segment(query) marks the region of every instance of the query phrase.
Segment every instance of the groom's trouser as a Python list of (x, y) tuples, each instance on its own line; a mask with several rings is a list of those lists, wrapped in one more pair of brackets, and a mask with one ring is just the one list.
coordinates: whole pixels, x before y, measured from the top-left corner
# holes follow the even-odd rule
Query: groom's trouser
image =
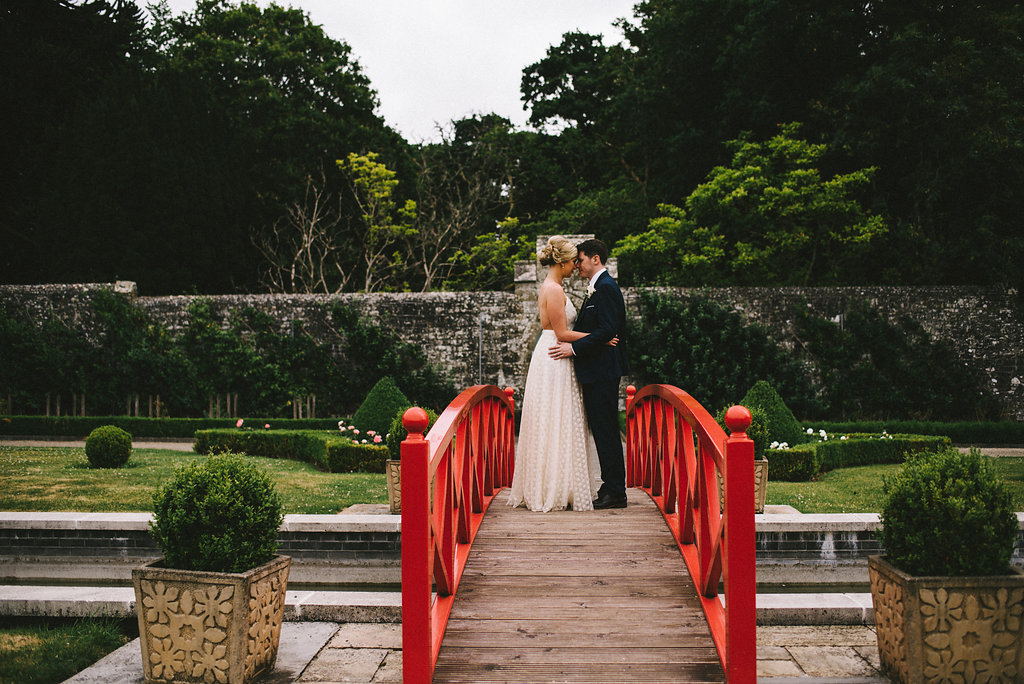
[(599, 495), (625, 496), (625, 474), (624, 457), (620, 435), (618, 415), (618, 400), (619, 378), (615, 378), (580, 384), (588, 422), (596, 444), (601, 468), (602, 484)]

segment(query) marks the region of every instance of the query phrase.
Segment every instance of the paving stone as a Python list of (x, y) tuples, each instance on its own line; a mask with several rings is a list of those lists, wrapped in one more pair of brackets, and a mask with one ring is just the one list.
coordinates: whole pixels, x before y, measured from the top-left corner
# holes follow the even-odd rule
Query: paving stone
[(859, 646), (855, 648), (858, 654), (868, 662), (872, 667), (881, 672), (882, 668), (878, 649), (876, 644), (871, 646)]
[(380, 624), (348, 623), (340, 627), (329, 644), (329, 648), (375, 648), (402, 649), (402, 630), (400, 624)]
[(328, 648), (323, 650), (307, 668), (298, 681), (303, 682), (371, 682), (389, 652), (385, 649), (353, 649), (349, 648), (337, 649)]
[(402, 651), (392, 650), (387, 655), (384, 662), (372, 680), (373, 684), (384, 683), (402, 682), (402, 670), (403, 666)]
[(786, 648), (781, 646), (764, 646), (758, 645), (756, 651), (756, 656), (758, 660), (781, 660), (790, 659), (790, 655)]
[(757, 634), (758, 644), (765, 646), (828, 646), (834, 644), (842, 644), (852, 647), (877, 645), (877, 639), (874, 630), (866, 626), (832, 625), (815, 625), (813, 626), (768, 626), (758, 627)]
[(766, 678), (773, 677), (782, 677), (801, 676), (805, 674), (793, 660), (787, 659), (785, 660), (773, 660), (763, 661), (759, 660), (757, 663), (757, 676)]
[(847, 646), (793, 646), (788, 649), (796, 662), (806, 674), (819, 677), (862, 676), (877, 675), (877, 671), (857, 653), (854, 648)]

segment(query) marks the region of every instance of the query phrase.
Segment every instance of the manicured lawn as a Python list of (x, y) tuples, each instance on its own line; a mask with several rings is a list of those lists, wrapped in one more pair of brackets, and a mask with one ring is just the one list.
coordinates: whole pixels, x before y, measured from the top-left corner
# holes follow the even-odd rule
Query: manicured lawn
[(0, 618), (0, 684), (56, 684), (70, 677), (134, 638), (130, 623), (110, 619), (80, 620), (73, 621), (8, 618)]
[[(89, 466), (83, 447), (20, 447), (0, 446), (0, 511), (73, 511), (102, 512), (151, 511), (153, 491), (172, 476), (176, 466), (205, 457), (193, 453), (158, 449), (135, 449), (126, 467), (118, 469), (94, 469)], [(342, 474), (321, 472), (307, 464), (294, 461), (252, 457), (274, 478), (286, 512), (312, 514), (335, 513), (354, 503), (386, 503), (387, 498), (384, 474)]]
[[(773, 482), (769, 479), (766, 504), (789, 505), (804, 513), (846, 513), (877, 512), (881, 510), (883, 497), (882, 480), (884, 476), (898, 470), (901, 466), (897, 464), (847, 468), (831, 471), (822, 475), (819, 480), (810, 482)], [(1013, 497), (1015, 510), (1024, 512), (1024, 457), (1002, 457), (990, 459), (995, 472), (1007, 484)]]

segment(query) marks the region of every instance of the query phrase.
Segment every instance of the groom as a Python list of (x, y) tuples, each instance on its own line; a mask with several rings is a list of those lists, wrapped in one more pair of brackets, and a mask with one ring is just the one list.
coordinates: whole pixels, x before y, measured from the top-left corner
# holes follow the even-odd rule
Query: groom
[[(581, 388), (588, 421), (597, 446), (603, 483), (594, 502), (594, 509), (626, 508), (624, 459), (619, 429), (618, 410), (619, 381), (629, 370), (625, 344), (620, 340), (625, 330), (625, 306), (621, 291), (605, 267), (608, 257), (607, 247), (600, 240), (589, 239), (578, 244), (577, 264), (582, 277), (590, 279), (587, 291), (573, 329), (590, 334), (572, 343), (563, 342), (549, 348), (549, 355), (556, 359), (576, 356), (574, 366)], [(616, 346), (606, 344), (616, 336), (621, 337)]]

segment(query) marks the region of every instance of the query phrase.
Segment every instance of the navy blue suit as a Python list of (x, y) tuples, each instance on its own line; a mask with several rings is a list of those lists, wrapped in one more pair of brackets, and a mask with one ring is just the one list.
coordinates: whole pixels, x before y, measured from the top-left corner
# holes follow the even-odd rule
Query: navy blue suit
[[(574, 324), (574, 330), (590, 334), (572, 343), (575, 358), (574, 367), (580, 383), (589, 425), (594, 436), (601, 466), (603, 483), (598, 496), (625, 497), (625, 477), (624, 460), (618, 420), (618, 394), (620, 378), (629, 372), (628, 358), (623, 336), (625, 329), (625, 305), (621, 291), (614, 279), (605, 271), (595, 282), (595, 292), (585, 300)], [(606, 343), (617, 335), (621, 338), (616, 347)]]

